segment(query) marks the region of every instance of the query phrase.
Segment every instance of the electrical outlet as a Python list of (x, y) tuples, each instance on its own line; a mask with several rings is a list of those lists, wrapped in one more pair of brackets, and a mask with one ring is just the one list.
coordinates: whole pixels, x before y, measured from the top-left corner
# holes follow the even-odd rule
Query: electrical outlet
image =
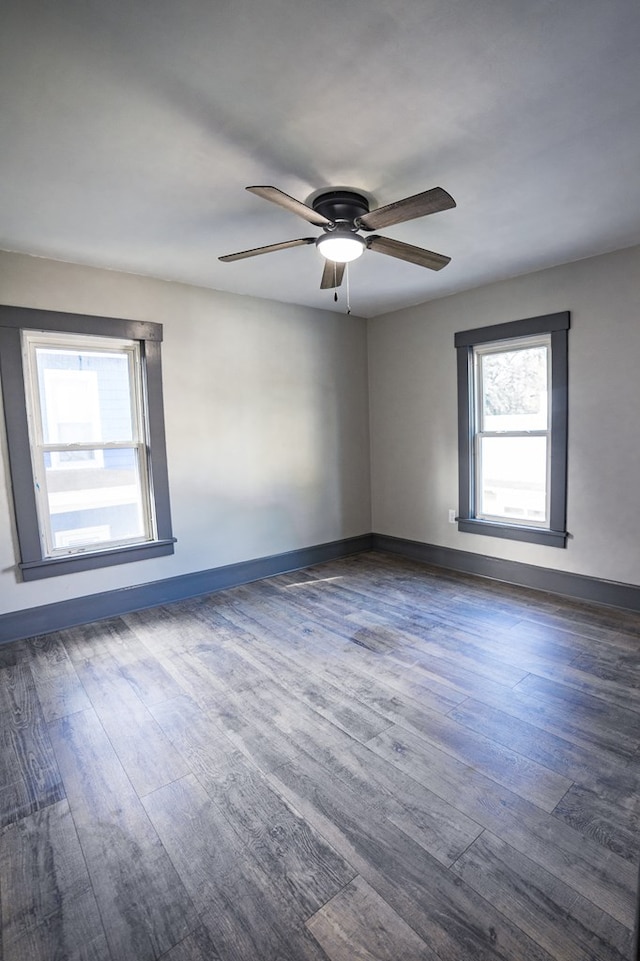
[(456, 510), (454, 509), (449, 509), (448, 513), (448, 517), (449, 523), (453, 524), (456, 523)]

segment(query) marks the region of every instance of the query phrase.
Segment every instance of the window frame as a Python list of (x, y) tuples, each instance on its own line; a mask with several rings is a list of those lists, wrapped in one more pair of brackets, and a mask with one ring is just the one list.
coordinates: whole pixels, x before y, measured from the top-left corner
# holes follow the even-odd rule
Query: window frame
[[(568, 430), (568, 335), (570, 316), (567, 311), (455, 333), (454, 339), (457, 355), (459, 494), (458, 530), (465, 533), (474, 533), (556, 547), (566, 547), (567, 452)], [(483, 519), (475, 515), (476, 457), (476, 431), (475, 416), (477, 400), (474, 366), (474, 348), (506, 341), (523, 340), (549, 334), (551, 343), (550, 427), (549, 527)]]
[[(0, 370), (15, 521), (20, 557), (17, 567), (25, 581), (118, 565), (173, 554), (175, 540), (172, 533), (164, 420), (161, 361), (162, 325), (150, 322), (67, 313), (1, 305), (0, 310)], [(154, 539), (53, 557), (45, 556), (38, 518), (24, 376), (22, 333), (31, 331), (56, 332), (63, 334), (93, 336), (138, 342), (143, 370), (142, 381), (145, 409), (149, 496), (155, 518)]]
[[(156, 541), (155, 513), (150, 494), (146, 406), (146, 396), (144, 388), (144, 366), (140, 341), (92, 335), (83, 335), (36, 330), (22, 330), (23, 374), (27, 371), (26, 386), (27, 415), (30, 427), (32, 466), (35, 481), (35, 493), (43, 557), (68, 556), (131, 545)], [(137, 465), (143, 535), (78, 546), (57, 547), (54, 542), (52, 516), (49, 505), (49, 473), (45, 464), (47, 453), (51, 456), (52, 468), (62, 453), (82, 451), (101, 454), (99, 459), (102, 463), (104, 451), (125, 449), (134, 451)], [(67, 443), (44, 436), (43, 403), (38, 370), (38, 351), (42, 349), (49, 351), (87, 351), (126, 357), (131, 437), (127, 440), (105, 442), (95, 437), (90, 441)], [(74, 463), (66, 465), (66, 470), (73, 469)]]
[[(550, 334), (540, 334), (530, 337), (519, 337), (473, 346), (474, 406), (474, 496), (475, 516), (480, 520), (498, 523), (514, 523), (498, 515), (479, 510), (481, 498), (479, 489), (483, 468), (483, 439), (490, 438), (522, 437), (527, 438), (539, 437), (544, 438), (546, 443), (545, 470), (545, 492), (550, 490), (551, 434), (551, 403), (546, 404), (546, 427), (526, 430), (514, 430), (504, 429), (493, 431), (485, 428), (484, 396), (484, 366), (482, 362), (485, 357), (541, 347), (546, 349), (546, 368), (547, 398), (551, 381), (551, 361), (552, 351)], [(535, 521), (530, 518), (525, 525), (539, 529), (548, 529), (550, 513), (549, 506), (550, 498), (546, 497), (545, 520)]]

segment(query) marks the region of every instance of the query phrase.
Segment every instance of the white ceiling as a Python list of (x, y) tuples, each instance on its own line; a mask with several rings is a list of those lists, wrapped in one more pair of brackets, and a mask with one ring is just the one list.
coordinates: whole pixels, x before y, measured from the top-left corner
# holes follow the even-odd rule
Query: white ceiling
[(300, 218), (243, 190), (246, 185), (271, 184), (302, 200), (325, 185), (361, 188), (380, 206), (438, 185), (453, 194), (458, 208), (380, 231), (385, 235), (452, 256), (452, 263), (437, 273), (369, 251), (350, 268), (352, 312), (370, 316), (503, 278), (640, 243), (640, 4), (633, 0), (167, 0), (4, 0), (0, 32), (0, 247), (300, 304), (344, 310), (344, 299), (334, 306), (332, 292), (318, 290), (323, 261), (314, 247), (300, 247), (230, 264), (217, 261), (221, 254), (322, 232)]

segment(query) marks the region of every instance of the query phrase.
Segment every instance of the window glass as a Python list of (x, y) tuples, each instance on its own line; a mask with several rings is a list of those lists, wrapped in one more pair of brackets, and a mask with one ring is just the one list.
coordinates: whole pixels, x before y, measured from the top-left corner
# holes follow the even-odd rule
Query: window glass
[(144, 442), (146, 412), (143, 402), (139, 345), (133, 341), (105, 341), (87, 337), (36, 332), (25, 334), (28, 407), (30, 411), (32, 453), (36, 478), (36, 499), (44, 557), (152, 540), (153, 522), (148, 486), (147, 446)]
[(541, 345), (534, 347), (480, 353), (482, 401), (482, 429), (486, 431), (517, 430), (547, 430), (548, 346)]
[[(44, 455), (47, 511), (43, 512), (49, 527), (48, 544), (52, 553), (62, 550), (134, 540), (147, 539), (142, 478), (136, 448), (119, 448), (115, 450), (87, 450), (80, 452), (48, 452)], [(88, 460), (60, 464), (59, 459), (79, 454)]]
[(44, 443), (82, 441), (91, 442), (118, 441), (130, 441), (134, 438), (132, 418), (132, 389), (130, 371), (130, 351), (101, 351), (84, 347), (73, 350), (35, 347)]
[(550, 342), (546, 334), (532, 342), (528, 339), (474, 347), (473, 375), (475, 382), (472, 421), (475, 425), (475, 516), (484, 519), (495, 519), (501, 522), (544, 526), (548, 524), (548, 495), (550, 446), (548, 442), (550, 405), (549, 388)]
[(478, 506), (477, 515), (483, 517), (495, 517), (505, 521), (523, 523), (546, 524), (548, 515), (547, 506), (547, 438), (538, 436), (526, 437), (515, 437), (507, 435), (502, 437), (480, 437), (478, 483), (477, 488)]

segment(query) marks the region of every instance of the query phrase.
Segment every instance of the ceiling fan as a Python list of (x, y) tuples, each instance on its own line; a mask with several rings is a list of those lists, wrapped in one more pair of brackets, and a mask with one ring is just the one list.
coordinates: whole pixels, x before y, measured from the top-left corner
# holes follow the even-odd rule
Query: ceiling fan
[(368, 249), (434, 270), (440, 270), (450, 262), (450, 257), (376, 234), (364, 238), (359, 231), (372, 231), (455, 207), (456, 203), (444, 189), (437, 187), (370, 211), (368, 199), (357, 192), (345, 189), (334, 189), (321, 192), (309, 205), (299, 201), (273, 186), (249, 186), (247, 190), (296, 214), (324, 231), (320, 236), (301, 238), (250, 249), (219, 257), (222, 262), (231, 262), (298, 246), (314, 244), (326, 259), (320, 289), (336, 288), (341, 285), (346, 263), (356, 259)]

